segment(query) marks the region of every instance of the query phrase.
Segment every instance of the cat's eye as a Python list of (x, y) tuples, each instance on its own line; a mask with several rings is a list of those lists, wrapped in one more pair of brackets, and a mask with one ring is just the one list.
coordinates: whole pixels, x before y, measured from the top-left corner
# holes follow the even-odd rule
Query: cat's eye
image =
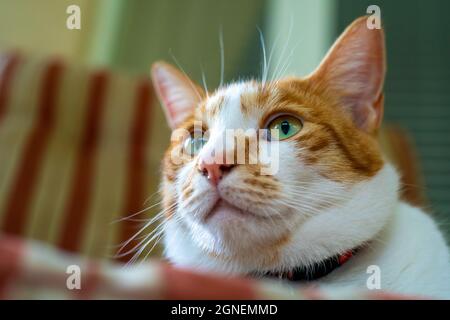
[(188, 155), (193, 156), (197, 155), (206, 143), (207, 141), (206, 137), (201, 132), (199, 133), (193, 133), (184, 141), (184, 145), (183, 146), (184, 150)]
[(278, 136), (278, 140), (284, 140), (289, 138), (295, 135), (302, 129), (303, 125), (302, 121), (294, 116), (288, 115), (284, 115), (277, 117), (270, 122), (267, 127), (269, 131), (269, 141), (273, 138), (271, 133), (275, 129)]

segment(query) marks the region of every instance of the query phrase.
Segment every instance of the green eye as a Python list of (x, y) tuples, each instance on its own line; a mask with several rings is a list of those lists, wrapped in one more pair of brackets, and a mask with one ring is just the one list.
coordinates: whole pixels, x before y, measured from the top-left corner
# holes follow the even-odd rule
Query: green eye
[(293, 116), (288, 115), (284, 115), (276, 118), (270, 122), (267, 128), (269, 131), (269, 137), (271, 130), (276, 130), (278, 134), (278, 139), (283, 140), (287, 139), (295, 135), (301, 130), (303, 126), (302, 121), (297, 118)]
[(207, 140), (203, 135), (202, 133), (192, 134), (192, 135), (185, 140), (184, 145), (184, 151), (188, 154), (192, 156), (193, 156), (197, 155), (204, 145), (206, 144)]

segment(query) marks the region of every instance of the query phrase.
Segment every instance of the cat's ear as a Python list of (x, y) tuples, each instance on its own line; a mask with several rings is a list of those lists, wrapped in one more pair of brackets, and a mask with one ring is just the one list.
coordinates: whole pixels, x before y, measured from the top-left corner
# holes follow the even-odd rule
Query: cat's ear
[(169, 126), (173, 129), (177, 128), (183, 120), (193, 112), (195, 108), (203, 98), (205, 94), (203, 90), (184, 74), (174, 67), (164, 62), (158, 62), (153, 64), (151, 70), (151, 75), (156, 92), (164, 109)]
[(380, 125), (383, 115), (383, 85), (386, 71), (385, 52), (384, 33), (382, 29), (368, 29), (367, 24), (368, 17), (360, 17), (349, 26), (334, 44), (318, 68), (311, 74), (310, 79), (318, 83), (324, 88), (330, 89), (341, 100), (342, 104), (351, 114), (355, 123), (366, 132), (372, 133), (376, 131)]

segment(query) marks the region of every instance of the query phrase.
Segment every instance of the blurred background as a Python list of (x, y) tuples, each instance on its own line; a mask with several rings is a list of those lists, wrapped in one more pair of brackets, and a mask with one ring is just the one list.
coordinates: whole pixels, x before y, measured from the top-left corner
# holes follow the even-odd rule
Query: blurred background
[[(100, 70), (127, 75), (127, 79), (147, 77), (151, 63), (161, 59), (179, 65), (197, 82), (202, 83), (202, 71), (209, 88), (213, 88), (220, 83), (220, 33), (223, 37), (225, 65), (224, 76), (226, 81), (260, 76), (262, 61), (261, 41), (258, 28), (262, 30), (267, 53), (271, 58), (272, 73), (306, 75), (315, 68), (335, 39), (352, 20), (366, 14), (368, 5), (379, 5), (387, 37), (388, 63), (385, 114), (386, 123), (394, 124), (406, 132), (407, 151), (405, 142), (394, 144), (394, 152), (401, 155), (415, 153), (414, 160), (405, 160), (403, 165), (419, 172), (408, 188), (417, 190), (416, 201), (441, 218), (445, 229), (450, 230), (450, 120), (450, 2), (445, 0), (370, 1), (360, 0), (61, 0), (0, 0), (0, 51), (19, 53), (22, 60), (39, 61), (59, 56), (71, 69)], [(89, 255), (98, 255), (99, 251), (111, 253), (112, 249), (99, 248), (103, 233), (113, 243), (128, 237), (131, 232), (109, 231), (102, 227), (117, 211), (119, 216), (136, 212), (147, 197), (157, 189), (160, 159), (170, 136), (159, 107), (151, 108), (151, 115), (137, 115), (136, 119), (149, 117), (148, 134), (132, 128), (124, 134), (128, 142), (124, 142), (117, 128), (129, 128), (119, 122), (128, 117), (119, 106), (111, 107), (110, 126), (104, 125), (100, 131), (100, 150), (90, 162), (81, 156), (70, 164), (70, 152), (90, 155), (97, 145), (83, 141), (83, 137), (92, 137), (94, 130), (78, 133), (75, 111), (69, 110), (66, 127), (53, 130), (70, 137), (49, 142), (47, 159), (39, 162), (41, 167), (50, 166), (41, 172), (26, 155), (22, 134), (33, 111), (23, 107), (27, 100), (17, 99), (21, 111), (10, 116), (15, 121), (0, 118), (0, 164), (3, 168), (0, 173), (0, 215), (4, 230), (51, 242), (59, 242), (64, 249), (78, 250), (66, 237), (87, 239), (81, 245)], [(88, 79), (78, 75), (63, 83), (65, 99), (71, 95), (82, 99)], [(81, 10), (81, 30), (69, 30), (66, 26), (68, 5), (78, 5)], [(80, 212), (84, 210), (96, 212), (104, 218), (82, 221), (55, 212)], [(151, 146), (151, 151), (133, 148), (124, 159), (118, 160), (122, 142), (125, 149), (130, 140), (133, 145), (140, 143)], [(116, 166), (133, 161), (143, 172), (128, 171), (121, 178)], [(94, 184), (97, 200), (89, 199), (80, 186), (88, 180)], [(72, 234), (75, 222), (89, 225), (88, 230), (77, 236)], [(24, 89), (16, 89), (16, 95), (32, 96), (34, 91), (31, 81)], [(130, 80), (119, 80), (112, 91), (118, 92), (128, 85)], [(127, 186), (102, 195), (104, 188), (122, 184)], [(35, 145), (28, 150), (29, 154), (47, 153)], [(27, 179), (31, 176), (39, 181), (32, 191)], [(114, 204), (107, 197), (134, 199)], [(70, 102), (63, 108), (76, 108), (85, 102)], [(96, 172), (95, 179), (86, 173), (86, 166)], [(122, 95), (110, 100), (127, 104)], [(48, 128), (44, 120), (39, 120), (41, 128)], [(78, 173), (72, 174), (72, 166), (80, 168)], [(68, 180), (74, 180), (70, 187), (63, 187)], [(65, 220), (67, 228), (56, 227)], [(28, 76), (34, 73), (35, 68), (28, 69)], [(137, 181), (140, 188), (130, 188)], [(61, 153), (67, 154), (67, 158), (58, 158)], [(18, 165), (21, 153), (23, 166)], [(30, 196), (18, 199), (17, 194)], [(23, 224), (28, 218), (35, 222)], [(12, 202), (25, 203), (19, 207)], [(85, 119), (91, 119), (87, 110)]]

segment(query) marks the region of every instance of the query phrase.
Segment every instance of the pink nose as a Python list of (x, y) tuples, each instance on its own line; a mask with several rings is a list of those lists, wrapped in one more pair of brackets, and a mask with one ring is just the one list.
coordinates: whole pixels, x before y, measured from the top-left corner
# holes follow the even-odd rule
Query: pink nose
[(226, 164), (217, 164), (215, 163), (209, 164), (202, 160), (201, 160), (198, 166), (199, 171), (205, 176), (206, 176), (210, 183), (216, 186), (222, 178), (224, 174), (225, 173), (229, 171), (233, 166), (234, 165)]

